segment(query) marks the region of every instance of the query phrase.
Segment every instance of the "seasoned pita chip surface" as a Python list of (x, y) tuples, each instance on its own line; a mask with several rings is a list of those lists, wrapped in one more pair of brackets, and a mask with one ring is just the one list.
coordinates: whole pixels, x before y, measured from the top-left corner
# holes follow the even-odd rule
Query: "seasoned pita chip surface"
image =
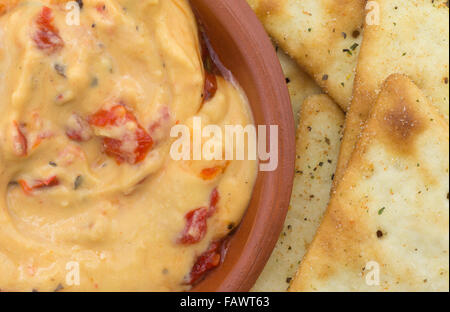
[(362, 38), (362, 30), (364, 15), (365, 0), (247, 0), (271, 36), (281, 48), (294, 58), (298, 63), (345, 111), (351, 100), (353, 82), (357, 59)]
[(321, 221), (329, 200), (333, 174), (336, 166), (342, 134), (344, 121), (344, 115), (340, 108), (326, 95), (315, 95), (310, 97), (303, 103), (300, 115), (300, 125), (297, 130), (296, 165), (296, 173), (290, 207), (282, 234), (274, 251), (265, 269), (252, 290), (257, 291), (286, 291), (292, 278), (295, 274), (299, 264), (312, 240)]
[[(344, 172), (364, 123), (368, 116), (371, 108), (375, 102), (383, 82), (390, 74), (399, 73), (408, 75), (418, 86), (433, 105), (437, 107), (442, 115), (448, 119), (449, 109), (449, 9), (443, 0), (430, 1), (420, 0), (379, 0), (371, 2), (377, 3), (380, 11), (379, 19), (380, 25), (369, 25), (376, 21), (368, 16), (356, 74), (353, 100), (347, 118), (345, 134), (336, 176), (336, 182), (338, 184)], [(370, 11), (371, 17), (376, 11)]]
[[(449, 285), (449, 126), (418, 88), (405, 76), (393, 75), (386, 82), (341, 182), (333, 195), (323, 221), (291, 287), (290, 291), (448, 291)], [(377, 284), (377, 269), (379, 269), (379, 284)]]
[(287, 55), (279, 48), (277, 48), (277, 54), (281, 64), (286, 80), (290, 95), (294, 116), (296, 124), (298, 125), (300, 108), (305, 99), (310, 96), (316, 94), (322, 93), (320, 87), (296, 64), (294, 60)]

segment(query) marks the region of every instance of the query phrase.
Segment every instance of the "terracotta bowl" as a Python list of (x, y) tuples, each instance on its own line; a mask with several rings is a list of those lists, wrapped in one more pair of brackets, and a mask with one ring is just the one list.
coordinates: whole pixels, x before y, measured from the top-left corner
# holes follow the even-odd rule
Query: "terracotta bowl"
[(249, 99), (256, 125), (279, 125), (279, 166), (275, 172), (259, 172), (252, 199), (247, 212), (240, 226), (232, 237), (224, 263), (217, 269), (208, 275), (205, 280), (196, 286), (193, 291), (245, 292), (252, 287), (263, 269), (275, 245), (283, 226), (290, 200), (294, 173), (295, 149), (295, 132), (293, 115), (286, 83), (276, 54), (268, 36), (245, 0), (191, 0), (192, 5), (204, 25), (213, 47), (223, 63), (233, 74), (245, 91)]

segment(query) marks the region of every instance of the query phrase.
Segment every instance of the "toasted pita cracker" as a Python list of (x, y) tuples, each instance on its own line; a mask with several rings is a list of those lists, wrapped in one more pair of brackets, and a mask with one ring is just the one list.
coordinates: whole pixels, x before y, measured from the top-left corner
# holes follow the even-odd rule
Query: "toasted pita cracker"
[(279, 59), (285, 76), (289, 91), (294, 115), (296, 124), (298, 124), (299, 120), (299, 114), (301, 105), (305, 100), (309, 96), (322, 93), (320, 87), (303, 71), (299, 67), (294, 61), (279, 48), (277, 48), (277, 54)]
[(326, 95), (316, 95), (307, 99), (302, 105), (300, 118), (301, 123), (297, 130), (296, 165), (296, 176), (294, 182), (294, 188), (290, 207), (283, 232), (275, 249), (265, 269), (254, 287), (252, 291), (286, 291), (308, 246), (312, 241), (329, 201), (332, 178), (336, 165), (344, 121), (344, 115), (340, 108)]
[(353, 82), (359, 48), (362, 38), (362, 28), (364, 16), (364, 7), (366, 0), (247, 0), (262, 22), (268, 32), (280, 47), (296, 60), (299, 64), (345, 111), (351, 100)]
[(403, 75), (393, 75), (386, 82), (343, 178), (332, 198), (324, 219), (291, 287), (290, 291), (449, 291), (449, 125), (414, 84)]
[[(448, 120), (449, 108), (449, 9), (443, 0), (430, 1), (416, 0), (378, 0), (370, 2), (377, 5), (367, 16), (363, 43), (361, 49), (355, 82), (354, 96), (347, 119), (345, 134), (336, 176), (336, 184), (340, 181), (352, 153), (362, 126), (366, 120), (372, 106), (375, 102), (383, 81), (392, 73), (402, 73), (407, 75), (422, 89), (426, 96), (440, 111)], [(376, 11), (378, 7), (380, 11), (379, 18), (380, 26), (370, 24), (376, 23)]]

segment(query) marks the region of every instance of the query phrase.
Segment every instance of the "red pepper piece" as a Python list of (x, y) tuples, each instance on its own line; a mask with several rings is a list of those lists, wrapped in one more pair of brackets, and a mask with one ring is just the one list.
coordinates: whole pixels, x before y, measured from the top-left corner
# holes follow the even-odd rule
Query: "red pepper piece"
[(186, 214), (185, 218), (186, 220), (186, 224), (185, 228), (180, 236), (177, 241), (177, 243), (187, 245), (195, 244), (201, 241), (205, 237), (207, 230), (207, 222), (208, 218), (212, 217), (217, 209), (217, 204), (220, 199), (219, 193), (216, 188), (212, 192), (210, 198), (210, 203), (208, 208), (204, 207), (193, 210)]
[(218, 191), (215, 187), (211, 194), (210, 199), (210, 203), (209, 207), (208, 216), (211, 217), (215, 213), (217, 209), (217, 205), (220, 199), (220, 196)]
[(207, 102), (208, 101), (214, 97), (217, 91), (218, 87), (217, 83), (217, 79), (215, 75), (205, 71), (205, 79), (203, 93), (203, 103)]
[(52, 15), (52, 10), (49, 8), (44, 6), (41, 11), (36, 20), (37, 30), (34, 35), (33, 39), (38, 48), (45, 51), (49, 54), (56, 52), (61, 49), (64, 45), (63, 39), (59, 36), (59, 32), (52, 23), (54, 19)]
[(81, 142), (86, 141), (83, 137), (81, 133), (82, 132), (77, 131), (73, 129), (67, 129), (66, 131), (66, 135), (72, 140), (77, 142)]
[(197, 243), (203, 239), (206, 234), (207, 230), (207, 226), (208, 210), (206, 207), (203, 207), (189, 212), (185, 217), (187, 223), (185, 228), (183, 232), (177, 241), (180, 244), (189, 245)]
[(229, 164), (229, 162), (225, 162), (227, 163), (221, 165), (210, 168), (206, 168), (201, 171), (199, 176), (204, 180), (206, 181), (211, 180), (215, 178), (220, 174), (224, 172), (227, 168)]
[(56, 176), (52, 176), (46, 180), (38, 180), (36, 184), (33, 187), (33, 189), (38, 189), (42, 188), (55, 186), (59, 185), (59, 181), (57, 177)]
[(59, 185), (59, 179), (55, 176), (53, 176), (45, 180), (37, 180), (33, 186), (29, 186), (27, 182), (24, 180), (19, 180), (18, 182), (26, 194), (29, 195), (31, 194), (33, 190), (39, 189), (56, 186)]
[(33, 188), (29, 186), (27, 182), (24, 180), (19, 180), (18, 182), (22, 188), (22, 190), (23, 190), (25, 194), (30, 195), (32, 192)]
[(72, 114), (69, 120), (69, 124), (66, 128), (66, 133), (67, 137), (72, 140), (78, 142), (82, 142), (90, 140), (91, 136), (91, 130), (89, 125), (86, 120), (85, 120), (80, 116), (78, 114), (74, 113), (75, 114)]
[(215, 178), (222, 170), (222, 168), (217, 166), (216, 167), (210, 168), (206, 168), (201, 171), (200, 175), (203, 180), (211, 180)]
[[(118, 126), (124, 126), (127, 122), (132, 122), (136, 125), (134, 133), (124, 133), (123, 138), (117, 138), (103, 137), (103, 143), (104, 151), (108, 156), (112, 157), (120, 164), (124, 162), (135, 164), (144, 160), (153, 145), (153, 139), (138, 122), (135, 116), (123, 105), (117, 105), (107, 110), (101, 110), (89, 117), (88, 121), (90, 125), (97, 127)], [(130, 143), (129, 140), (135, 140), (136, 148), (132, 151), (126, 150), (124, 147), (124, 143)]]
[(88, 122), (90, 124), (98, 127), (115, 126), (119, 125), (129, 120), (135, 121), (135, 116), (128, 112), (124, 105), (118, 105), (114, 106), (107, 110), (102, 109), (93, 115), (89, 117)]
[(202, 97), (203, 97), (203, 103), (207, 102), (215, 96), (218, 87), (217, 82), (216, 76), (223, 76), (218, 66), (213, 58), (214, 51), (211, 46), (210, 41), (206, 33), (202, 24), (199, 24), (199, 34), (201, 50), (203, 66), (205, 70), (205, 78)]
[(189, 275), (189, 276), (185, 282), (188, 285), (193, 285), (199, 282), (205, 275), (208, 272), (220, 265), (222, 257), (222, 242), (220, 241), (218, 242), (214, 242), (209, 246), (208, 250), (199, 256), (196, 261)]
[(28, 147), (28, 143), (27, 139), (23, 133), (19, 124), (15, 121), (13, 123), (16, 132), (13, 137), (14, 151), (17, 155), (23, 157), (27, 155)]
[(150, 135), (149, 135), (140, 125), (136, 131), (136, 138), (138, 145), (135, 150), (135, 163), (138, 163), (144, 160), (153, 145), (153, 141)]

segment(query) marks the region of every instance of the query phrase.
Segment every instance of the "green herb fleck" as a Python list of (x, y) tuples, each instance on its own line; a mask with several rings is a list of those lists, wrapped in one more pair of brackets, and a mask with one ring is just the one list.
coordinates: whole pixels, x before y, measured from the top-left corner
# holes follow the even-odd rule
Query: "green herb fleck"
[(352, 56), (353, 54), (350, 49), (343, 49), (343, 52), (347, 53), (348, 55)]
[(76, 190), (80, 187), (83, 182), (83, 178), (80, 174), (79, 176), (77, 176), (74, 182), (74, 190)]
[(350, 48), (353, 52), (359, 45), (358, 43), (354, 43)]

